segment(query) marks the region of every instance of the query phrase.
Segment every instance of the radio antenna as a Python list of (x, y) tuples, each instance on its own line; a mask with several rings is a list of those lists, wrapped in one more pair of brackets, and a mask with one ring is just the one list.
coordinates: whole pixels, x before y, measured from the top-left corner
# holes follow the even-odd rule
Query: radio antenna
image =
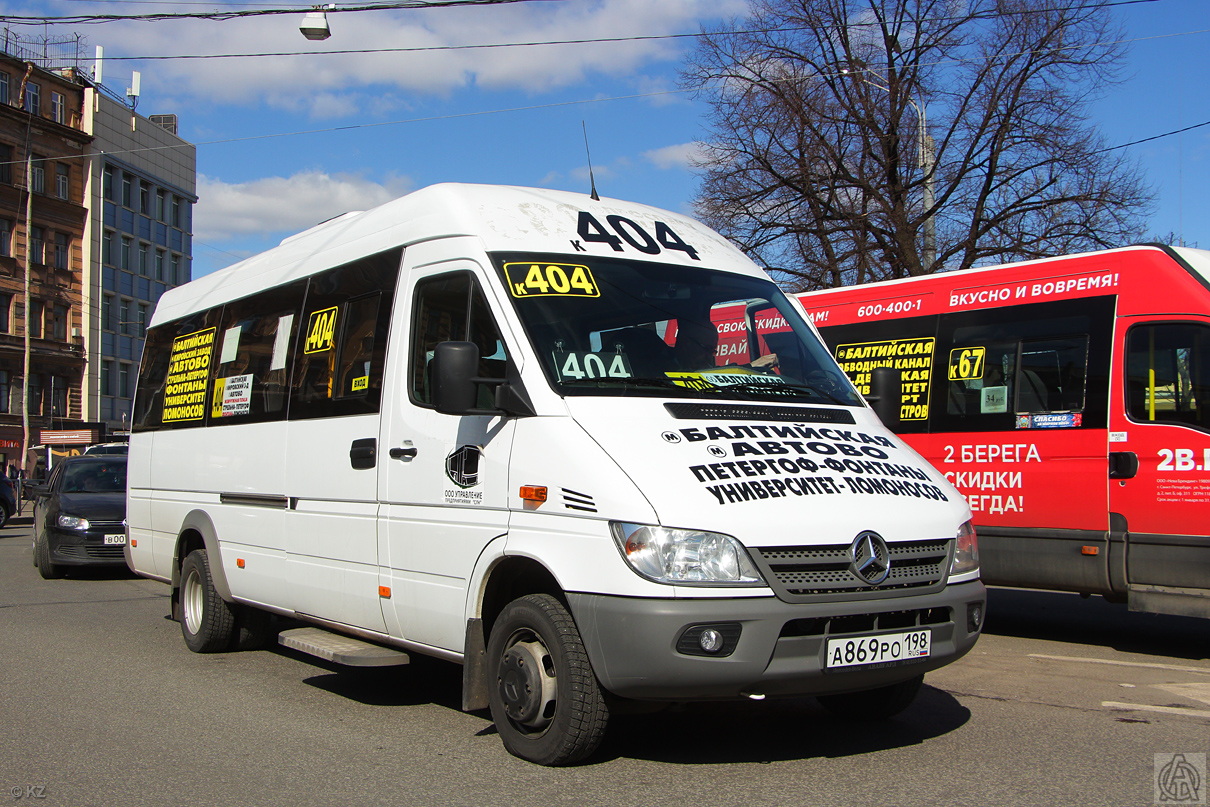
[(593, 170), (585, 121), (582, 119), (582, 126), (587, 157), (590, 179), (591, 198), (596, 201), (600, 200), (595, 184), (595, 178)]

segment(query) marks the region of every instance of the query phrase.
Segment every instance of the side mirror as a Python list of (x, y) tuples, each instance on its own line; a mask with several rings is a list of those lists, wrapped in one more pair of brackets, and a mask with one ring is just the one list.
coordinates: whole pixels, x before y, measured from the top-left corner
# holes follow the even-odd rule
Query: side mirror
[(865, 397), (884, 425), (893, 430), (900, 424), (899, 410), (902, 396), (900, 370), (888, 367), (880, 367), (871, 371), (871, 393)]
[[(533, 407), (519, 381), (509, 382), (506, 378), (480, 377), (480, 354), (478, 346), (471, 342), (449, 342), (436, 344), (432, 363), (433, 399), (436, 410), (442, 414), (462, 415), (517, 416), (524, 417), (536, 415)], [(486, 387), (491, 393), (492, 407), (480, 407), (481, 389)]]
[(434, 405), (439, 413), (457, 415), (468, 414), (476, 408), (477, 388), (474, 380), (478, 373), (480, 355), (477, 345), (471, 342), (443, 342), (436, 345), (433, 359)]

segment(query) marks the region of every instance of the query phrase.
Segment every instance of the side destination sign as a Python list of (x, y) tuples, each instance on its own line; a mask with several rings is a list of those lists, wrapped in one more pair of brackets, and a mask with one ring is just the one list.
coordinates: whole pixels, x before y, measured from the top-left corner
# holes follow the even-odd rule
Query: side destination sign
[(835, 350), (835, 356), (841, 368), (852, 381), (861, 394), (869, 395), (872, 370), (882, 367), (890, 367), (900, 371), (901, 389), (900, 420), (926, 420), (928, 416), (928, 395), (935, 341), (934, 337), (921, 337), (854, 344), (838, 345)]
[(178, 337), (173, 341), (165, 383), (162, 421), (166, 423), (201, 419), (204, 415), (207, 384), (215, 339), (216, 328), (211, 328)]

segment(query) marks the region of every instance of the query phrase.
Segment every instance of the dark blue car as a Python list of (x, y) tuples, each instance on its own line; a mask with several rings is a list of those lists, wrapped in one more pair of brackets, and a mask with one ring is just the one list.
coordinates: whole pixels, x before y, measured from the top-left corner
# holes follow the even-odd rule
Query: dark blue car
[(124, 550), (127, 539), (125, 529), (126, 459), (124, 455), (85, 455), (67, 459), (55, 466), (46, 483), (34, 491), (33, 556), (40, 573), (46, 579), (62, 577), (66, 566), (125, 566)]

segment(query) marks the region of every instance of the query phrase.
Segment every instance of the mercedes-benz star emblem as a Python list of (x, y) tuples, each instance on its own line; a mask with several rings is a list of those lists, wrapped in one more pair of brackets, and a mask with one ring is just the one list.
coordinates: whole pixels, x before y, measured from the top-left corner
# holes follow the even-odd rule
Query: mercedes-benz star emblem
[(890, 574), (890, 558), (886, 543), (880, 535), (869, 530), (857, 536), (850, 549), (852, 571), (869, 585), (876, 586), (884, 582)]

